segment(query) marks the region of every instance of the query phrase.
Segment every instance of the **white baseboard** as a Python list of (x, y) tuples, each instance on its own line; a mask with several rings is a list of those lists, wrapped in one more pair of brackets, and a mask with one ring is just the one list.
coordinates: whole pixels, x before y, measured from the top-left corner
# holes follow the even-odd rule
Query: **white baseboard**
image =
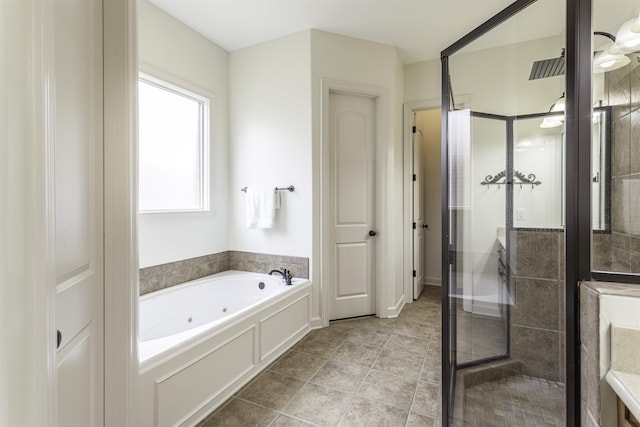
[(441, 278), (437, 277), (425, 277), (424, 279), (424, 283), (425, 285), (434, 286), (442, 286), (442, 283)]
[(393, 318), (397, 317), (400, 313), (405, 304), (405, 295), (403, 294), (397, 302), (395, 306), (387, 308), (386, 318)]

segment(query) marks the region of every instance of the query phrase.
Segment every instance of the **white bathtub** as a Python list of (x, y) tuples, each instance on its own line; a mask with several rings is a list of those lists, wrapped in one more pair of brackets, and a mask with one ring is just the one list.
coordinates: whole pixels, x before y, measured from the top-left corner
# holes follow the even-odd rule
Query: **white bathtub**
[(194, 425), (219, 405), (307, 333), (310, 327), (311, 305), (311, 283), (305, 279), (293, 279), (293, 286), (286, 286), (280, 277), (247, 272), (229, 271), (141, 296), (139, 312), (139, 352), (141, 383), (141, 426)]

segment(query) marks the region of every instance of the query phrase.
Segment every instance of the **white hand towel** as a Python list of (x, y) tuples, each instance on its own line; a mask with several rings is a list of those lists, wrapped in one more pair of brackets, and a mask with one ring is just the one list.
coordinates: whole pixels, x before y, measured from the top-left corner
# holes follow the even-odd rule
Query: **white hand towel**
[(247, 228), (273, 228), (275, 210), (275, 186), (249, 186), (246, 191), (246, 206)]

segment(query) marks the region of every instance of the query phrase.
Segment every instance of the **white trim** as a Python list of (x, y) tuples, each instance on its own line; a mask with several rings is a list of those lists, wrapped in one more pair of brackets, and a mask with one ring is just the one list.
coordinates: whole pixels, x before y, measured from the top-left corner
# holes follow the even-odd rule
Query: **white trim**
[(437, 277), (425, 277), (424, 281), (424, 285), (429, 286), (441, 286), (442, 283), (441, 278)]
[(141, 211), (138, 215), (160, 218), (173, 219), (177, 218), (184, 220), (210, 218), (214, 218), (214, 208), (216, 201), (214, 191), (214, 186), (215, 162), (214, 156), (216, 140), (216, 136), (214, 121), (217, 116), (218, 104), (216, 93), (190, 81), (184, 79), (144, 61), (139, 61), (138, 78), (142, 75), (151, 80), (159, 80), (162, 84), (168, 84), (178, 88), (178, 92), (185, 91), (190, 92), (198, 99), (204, 98), (208, 104), (206, 108), (208, 112), (208, 124), (206, 122), (205, 139), (209, 142), (203, 157), (208, 163), (206, 168), (207, 176), (203, 178), (207, 189), (207, 209), (197, 210)]
[(199, 148), (199, 166), (201, 172), (199, 178), (200, 193), (199, 198), (200, 206), (192, 209), (183, 208), (167, 209), (157, 209), (139, 210), (139, 214), (145, 215), (172, 214), (204, 214), (212, 217), (211, 200), (212, 193), (211, 170), (211, 163), (212, 142), (210, 130), (213, 117), (211, 111), (211, 106), (214, 102), (213, 94), (207, 90), (198, 88), (192, 84), (181, 84), (178, 79), (171, 79), (167, 73), (155, 72), (148, 66), (149, 72), (139, 71), (137, 84), (144, 83), (159, 89), (190, 100), (200, 105)]
[(136, 0), (104, 0), (103, 8), (104, 48), (104, 179), (105, 268), (105, 426), (138, 426), (137, 412), (139, 375), (137, 349), (138, 274), (137, 229), (137, 195), (136, 104), (138, 71), (137, 58)]
[(51, 382), (55, 374), (55, 353), (54, 322), (55, 286), (50, 286), (49, 264), (51, 248), (56, 245), (49, 239), (48, 200), (48, 121), (49, 58), (47, 30), (51, 27), (47, 16), (47, 1), (35, 0), (30, 2), (0, 2), (0, 24), (2, 31), (0, 38), (0, 57), (13, 67), (0, 67), (0, 97), (3, 101), (0, 107), (0, 174), (0, 312), (11, 321), (0, 325), (0, 424), (5, 425), (54, 425), (51, 409), (55, 404), (55, 383)]
[[(43, 173), (45, 197), (46, 201), (43, 211), (43, 220), (45, 224), (45, 242), (43, 246), (45, 257), (45, 277), (47, 306), (46, 319), (46, 331), (56, 331), (56, 298), (57, 294), (56, 283), (55, 220), (55, 161), (54, 157), (55, 143), (55, 107), (56, 103), (55, 84), (55, 70), (54, 45), (55, 37), (53, 4), (49, 2), (43, 2), (42, 24), (43, 48), (42, 62), (43, 90), (42, 98), (43, 114), (43, 126), (44, 162)], [(57, 335), (49, 334), (45, 338), (48, 375), (48, 425), (56, 427), (58, 416), (57, 391), (58, 387), (57, 370)]]
[(386, 127), (385, 117), (387, 98), (387, 92), (385, 88), (359, 83), (321, 78), (321, 129), (320, 170), (320, 304), (321, 325), (329, 326), (329, 293), (326, 289), (323, 277), (328, 277), (327, 264), (324, 260), (328, 258), (329, 248), (327, 242), (330, 237), (331, 229), (326, 224), (326, 220), (329, 216), (327, 199), (331, 196), (329, 187), (326, 182), (328, 178), (329, 118), (329, 93), (341, 93), (362, 96), (368, 96), (374, 98), (376, 103), (376, 147), (375, 151), (376, 189), (375, 199), (376, 223), (378, 233), (375, 249), (375, 284), (376, 314), (386, 316), (387, 296), (383, 288), (389, 267), (388, 262), (381, 262), (390, 258), (384, 256), (384, 249), (388, 240), (391, 236), (386, 236), (386, 217), (383, 207), (386, 199), (386, 189), (384, 185), (384, 178), (387, 172), (383, 154), (383, 145)]
[(400, 314), (405, 305), (405, 296), (401, 295), (395, 305), (387, 308), (387, 312), (385, 317), (390, 318), (397, 318)]
[(412, 141), (412, 113), (417, 111), (441, 108), (441, 100), (438, 98), (405, 103), (403, 109), (403, 127), (404, 131), (403, 144), (403, 166), (404, 170), (403, 209), (404, 213), (403, 218), (403, 235), (404, 239), (403, 258), (403, 285), (406, 303), (413, 303), (413, 230), (412, 226), (413, 220), (412, 216), (413, 208), (412, 185), (413, 156)]

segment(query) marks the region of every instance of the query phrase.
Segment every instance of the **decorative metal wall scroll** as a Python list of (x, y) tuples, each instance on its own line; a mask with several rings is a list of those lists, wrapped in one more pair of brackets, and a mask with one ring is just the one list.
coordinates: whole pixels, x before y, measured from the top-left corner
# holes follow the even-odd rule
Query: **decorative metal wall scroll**
[(497, 185), (499, 189), (501, 185), (514, 184), (519, 184), (521, 189), (523, 185), (530, 185), (534, 188), (542, 183), (536, 179), (536, 174), (530, 174), (526, 175), (514, 169), (514, 182), (510, 182), (506, 181), (506, 171), (504, 170), (494, 175), (487, 175), (481, 185), (489, 186), (492, 185)]

